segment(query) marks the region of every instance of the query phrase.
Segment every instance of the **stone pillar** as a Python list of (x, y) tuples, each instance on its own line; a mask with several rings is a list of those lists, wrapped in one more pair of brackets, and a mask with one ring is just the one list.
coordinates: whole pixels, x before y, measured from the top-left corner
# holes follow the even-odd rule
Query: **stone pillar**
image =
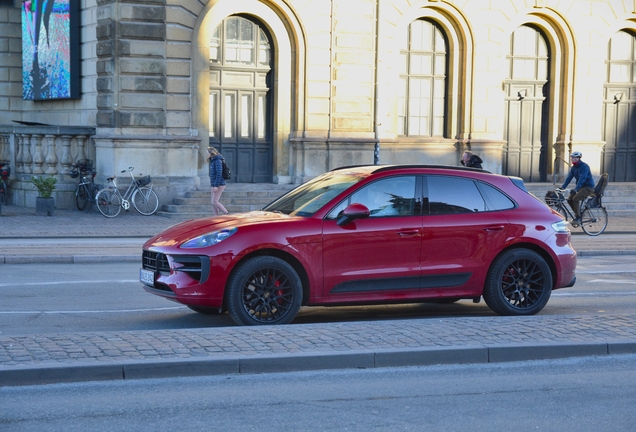
[(45, 161), (47, 166), (45, 173), (49, 175), (55, 175), (58, 173), (57, 166), (58, 159), (56, 153), (56, 149), (55, 145), (56, 135), (46, 135), (48, 151)]
[(61, 135), (62, 145), (62, 154), (60, 162), (61, 162), (62, 168), (60, 172), (62, 174), (69, 174), (70, 170), (70, 166), (73, 162), (70, 152), (70, 143), (72, 136), (68, 135)]
[(31, 153), (31, 134), (23, 134), (23, 159), (22, 157), (23, 165), (23, 171), (25, 174), (29, 174), (33, 173), (31, 165), (33, 160)]
[(35, 148), (33, 156), (33, 174), (43, 174), (44, 172), (42, 165), (44, 163), (44, 159), (42, 151), (42, 141), (43, 135), (39, 134), (34, 134), (35, 142)]

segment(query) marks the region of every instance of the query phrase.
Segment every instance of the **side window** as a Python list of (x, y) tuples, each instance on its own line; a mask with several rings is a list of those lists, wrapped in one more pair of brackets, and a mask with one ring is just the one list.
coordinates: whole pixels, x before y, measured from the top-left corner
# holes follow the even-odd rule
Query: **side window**
[(331, 211), (327, 218), (334, 219), (350, 204), (357, 203), (365, 205), (371, 211), (371, 217), (412, 216), (419, 213), (419, 206), (416, 206), (415, 193), (416, 176), (398, 176), (379, 180), (363, 187), (355, 192)]
[(514, 208), (517, 205), (509, 198), (500, 191), (492, 186), (481, 182), (476, 182), (477, 187), (486, 201), (488, 210), (492, 211), (501, 210), (506, 210)]
[(469, 179), (439, 176), (427, 176), (427, 183), (429, 207), (431, 215), (451, 214), (456, 214), (478, 212), (486, 211), (486, 204), (481, 194), (474, 181)]

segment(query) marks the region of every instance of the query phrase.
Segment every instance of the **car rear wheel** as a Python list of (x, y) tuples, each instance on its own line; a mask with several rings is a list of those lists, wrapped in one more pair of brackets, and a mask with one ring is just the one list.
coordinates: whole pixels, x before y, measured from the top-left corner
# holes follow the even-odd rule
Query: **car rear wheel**
[(240, 325), (285, 324), (293, 320), (300, 308), (302, 299), (302, 283), (297, 273), (292, 266), (283, 260), (275, 257), (263, 256), (252, 258), (240, 265), (230, 278), (226, 295), (228, 312), (234, 321)]
[(553, 283), (551, 271), (547, 263), (540, 255), (533, 251), (525, 249), (514, 249), (505, 252), (494, 261), (489, 271), (484, 290), (483, 297), (488, 306), (496, 313), (500, 315), (533, 315), (542, 310), (549, 300)]

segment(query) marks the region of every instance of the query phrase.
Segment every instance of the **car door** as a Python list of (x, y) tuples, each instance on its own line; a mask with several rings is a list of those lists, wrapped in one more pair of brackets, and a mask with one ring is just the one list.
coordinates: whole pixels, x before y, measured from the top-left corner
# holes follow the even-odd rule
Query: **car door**
[[(485, 278), (491, 262), (505, 245), (509, 222), (501, 210), (514, 207), (515, 203), (493, 187), (471, 179), (447, 176), (426, 176), (424, 183), (422, 251), (422, 276), (421, 287), (425, 295), (435, 296), (452, 294), (461, 295), (481, 294)], [(492, 203), (496, 199), (500, 199), (501, 203)]]
[[(403, 297), (416, 296), (419, 284), (422, 222), (420, 213), (421, 199), (416, 199), (416, 175), (384, 178), (363, 186), (334, 208), (325, 219), (323, 225), (324, 301), (334, 303), (352, 301), (376, 300)], [(338, 215), (350, 203), (360, 203), (369, 208), (371, 214), (368, 218), (358, 219), (340, 227), (336, 222)]]

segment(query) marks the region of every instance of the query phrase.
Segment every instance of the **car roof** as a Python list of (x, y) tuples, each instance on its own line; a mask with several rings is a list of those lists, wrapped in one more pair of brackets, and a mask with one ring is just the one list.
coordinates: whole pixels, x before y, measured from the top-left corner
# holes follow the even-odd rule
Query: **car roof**
[(491, 173), (488, 171), (483, 169), (452, 165), (430, 164), (387, 164), (385, 165), (357, 165), (345, 166), (332, 169), (331, 171), (358, 169), (372, 173), (385, 171), (388, 170), (415, 169), (439, 169), (465, 171), (470, 171), (486, 173)]
[(335, 172), (341, 170), (353, 170), (366, 173), (371, 174), (392, 170), (397, 170), (397, 171), (414, 169), (441, 170), (453, 170), (459, 172), (473, 172), (486, 174), (501, 177), (506, 177), (520, 189), (528, 193), (523, 179), (519, 177), (495, 174), (489, 171), (483, 169), (460, 166), (453, 165), (431, 164), (387, 164), (385, 165), (357, 165), (345, 166), (332, 169), (330, 172)]

